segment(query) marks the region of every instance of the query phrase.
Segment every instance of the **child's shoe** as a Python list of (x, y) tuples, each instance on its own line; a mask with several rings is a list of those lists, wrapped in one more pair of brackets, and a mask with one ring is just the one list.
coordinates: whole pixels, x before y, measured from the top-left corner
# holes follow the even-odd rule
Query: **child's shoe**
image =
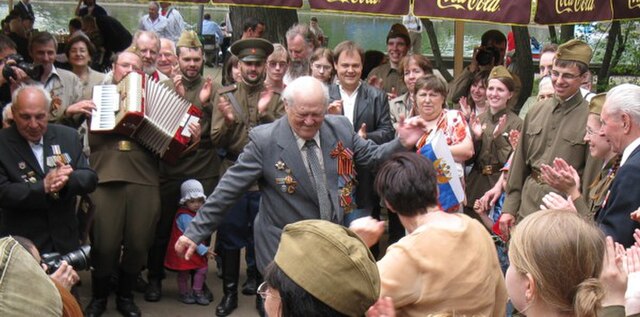
[(209, 305), (210, 302), (206, 295), (202, 291), (200, 292), (194, 292), (193, 299), (194, 297), (195, 303), (197, 303), (199, 305)]
[(183, 303), (186, 304), (192, 304), (196, 303), (196, 299), (194, 297), (191, 293), (187, 293), (183, 294), (180, 294), (178, 300)]

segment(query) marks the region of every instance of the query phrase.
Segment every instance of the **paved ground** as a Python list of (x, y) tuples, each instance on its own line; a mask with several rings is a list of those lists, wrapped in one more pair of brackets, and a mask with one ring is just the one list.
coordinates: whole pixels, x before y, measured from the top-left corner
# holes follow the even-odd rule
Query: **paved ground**
[[(192, 317), (207, 316), (215, 316), (215, 308), (222, 297), (221, 281), (216, 275), (215, 261), (210, 261), (209, 270), (207, 277), (207, 283), (214, 293), (214, 301), (207, 306), (203, 306), (195, 304), (191, 305), (187, 305), (178, 301), (178, 291), (176, 279), (176, 274), (172, 272), (168, 272), (168, 278), (163, 281), (163, 298), (158, 302), (153, 303), (147, 302), (143, 299), (143, 294), (139, 293), (135, 293), (135, 300), (142, 312), (143, 316), (160, 317), (167, 317), (188, 316)], [(240, 317), (251, 316), (249, 317), (258, 316), (255, 306), (255, 296), (248, 296), (242, 295), (239, 291), (239, 306), (231, 316)], [(83, 283), (80, 289), (81, 304), (84, 308), (89, 302), (91, 297), (91, 284), (90, 273), (87, 271), (79, 272)], [(115, 307), (115, 296), (112, 294), (109, 298), (106, 314), (102, 315), (105, 317), (112, 317), (121, 316)], [(244, 265), (241, 271), (240, 285), (244, 281), (245, 277)]]

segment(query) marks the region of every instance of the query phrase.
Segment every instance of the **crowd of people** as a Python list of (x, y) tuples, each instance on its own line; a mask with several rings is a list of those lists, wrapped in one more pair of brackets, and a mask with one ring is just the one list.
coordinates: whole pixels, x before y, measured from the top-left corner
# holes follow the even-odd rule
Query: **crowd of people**
[[(4, 22), (0, 42), (0, 101), (3, 105), (0, 144), (0, 236), (14, 236), (0, 239), (0, 268), (21, 260), (43, 286), (37, 293), (52, 292), (39, 304), (20, 292), (6, 298), (29, 306), (43, 314), (101, 316), (106, 312), (110, 293), (116, 293), (116, 309), (124, 316), (141, 316), (133, 291), (138, 288), (149, 303), (162, 300), (166, 269), (177, 272), (178, 300), (184, 304), (209, 305), (214, 300), (210, 287), (221, 287), (223, 295), (214, 309), (217, 316), (231, 315), (238, 306), (238, 293), (255, 296), (255, 308), (261, 316), (510, 316), (640, 316), (640, 281), (640, 190), (636, 185), (640, 175), (640, 86), (624, 83), (598, 95), (590, 91), (592, 48), (580, 39), (546, 46), (541, 50), (538, 94), (520, 105), (521, 79), (504, 64), (507, 39), (499, 30), (485, 31), (469, 65), (448, 84), (418, 47), (422, 24), (412, 16), (389, 27), (384, 55), (364, 50), (355, 38), (330, 47), (317, 18), (290, 27), (279, 44), (261, 38), (269, 26), (253, 16), (244, 21), (241, 38), (223, 49), (222, 82), (203, 76), (204, 63), (214, 66), (196, 32), (188, 30), (179, 10), (166, 2), (151, 2), (136, 31), (121, 44), (112, 43), (104, 28), (117, 31), (119, 23), (93, 0), (80, 0), (70, 27), (70, 36), (62, 46), (51, 33), (32, 29), (35, 16), (28, 0), (20, 0)], [(93, 130), (92, 120), (98, 120), (94, 87), (125, 82), (137, 73), (192, 104), (197, 121), (185, 118), (178, 139), (186, 148), (173, 160), (167, 160), (134, 133)], [(70, 294), (77, 295), (78, 274), (65, 262), (47, 277), (37, 266), (40, 253), (71, 253), (85, 244), (91, 244), (91, 301), (80, 307)], [(445, 205), (440, 185), (450, 183), (453, 170), (465, 192), (460, 202)], [(430, 161), (422, 151), (442, 137), (453, 162)], [(209, 16), (205, 21), (208, 34), (221, 47), (227, 37)], [(210, 259), (215, 260), (221, 282), (206, 280)], [(247, 280), (239, 284), (243, 248)], [(36, 261), (10, 250), (25, 248)], [(124, 90), (122, 100), (138, 92)]]

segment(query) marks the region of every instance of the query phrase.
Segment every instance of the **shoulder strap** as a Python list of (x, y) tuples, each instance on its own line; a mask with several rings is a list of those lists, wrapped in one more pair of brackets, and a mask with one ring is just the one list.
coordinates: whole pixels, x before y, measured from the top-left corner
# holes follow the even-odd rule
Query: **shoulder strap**
[(220, 93), (225, 95), (238, 115), (240, 119), (247, 127), (251, 127), (249, 121), (247, 114), (244, 113), (237, 99), (233, 93), (236, 89), (236, 85), (232, 85), (234, 86), (224, 87), (224, 88), (220, 90)]

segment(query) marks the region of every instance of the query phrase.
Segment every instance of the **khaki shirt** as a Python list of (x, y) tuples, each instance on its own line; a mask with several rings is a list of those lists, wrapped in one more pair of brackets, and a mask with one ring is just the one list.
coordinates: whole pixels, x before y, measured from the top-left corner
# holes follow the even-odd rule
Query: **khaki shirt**
[[(258, 125), (272, 122), (284, 115), (284, 104), (281, 99), (279, 93), (274, 92), (267, 106), (267, 110), (263, 113), (258, 114), (258, 103), (260, 99), (260, 94), (265, 87), (262, 83), (255, 86), (250, 86), (242, 82), (236, 84), (236, 88), (233, 93), (243, 111), (243, 114), (238, 114), (232, 105), (235, 119), (231, 124), (226, 122), (222, 113), (218, 108), (218, 103), (220, 95), (216, 93), (212, 100), (213, 115), (211, 121), (211, 140), (216, 147), (226, 150), (228, 159), (229, 157), (233, 162), (243, 150), (245, 145), (249, 142), (249, 130)], [(245, 122), (243, 118), (247, 118), (250, 126), (246, 126)], [(227, 98), (223, 93), (223, 97)]]
[[(201, 103), (199, 95), (205, 82), (204, 78), (199, 76), (192, 81), (188, 81), (184, 76), (182, 80), (185, 90), (184, 98), (200, 109), (203, 113), (200, 119), (201, 131), (201, 139), (198, 149), (192, 152), (185, 153), (183, 157), (179, 158), (175, 166), (161, 161), (160, 168), (160, 175), (161, 179), (184, 179), (185, 177), (201, 179), (215, 177), (219, 177), (220, 164), (220, 160), (212, 143), (208, 132), (211, 128), (212, 108), (211, 102)], [(162, 82), (173, 90), (176, 90), (171, 78)], [(218, 87), (215, 83), (211, 91), (217, 91)]]
[(387, 93), (391, 93), (393, 87), (395, 88), (395, 92), (398, 96), (407, 92), (407, 88), (404, 82), (403, 74), (400, 74), (399, 70), (391, 68), (390, 63), (386, 63), (381, 65), (374, 68), (369, 74), (367, 78), (367, 83), (373, 76), (377, 76), (378, 78), (383, 80), (383, 85), (382, 89)]
[(538, 174), (542, 164), (552, 165), (554, 158), (561, 158), (576, 169), (581, 176), (583, 197), (587, 197), (585, 192), (602, 165), (597, 160), (590, 157), (587, 145), (584, 140), (586, 123), (589, 112), (588, 105), (579, 92), (566, 102), (562, 102), (556, 97), (534, 105), (525, 119), (520, 140), (510, 169), (506, 197), (502, 211), (514, 215), (519, 219), (540, 209), (542, 202), (542, 197), (548, 193), (554, 191), (551, 187), (535, 179), (532, 175)]
[[(492, 188), (499, 179), (501, 175), (500, 169), (505, 165), (513, 149), (508, 139), (508, 133), (512, 130), (522, 130), (523, 121), (514, 113), (508, 109), (504, 109), (493, 115), (488, 111), (482, 113), (478, 118), (483, 129), (483, 132), (480, 139), (474, 141), (475, 155), (473, 159), (473, 167), (467, 178), (466, 195), (467, 193), (467, 205), (472, 206), (475, 201), (483, 196), (488, 190)], [(503, 114), (507, 114), (507, 122), (503, 134), (495, 138), (493, 136), (493, 132), (500, 119)]]

